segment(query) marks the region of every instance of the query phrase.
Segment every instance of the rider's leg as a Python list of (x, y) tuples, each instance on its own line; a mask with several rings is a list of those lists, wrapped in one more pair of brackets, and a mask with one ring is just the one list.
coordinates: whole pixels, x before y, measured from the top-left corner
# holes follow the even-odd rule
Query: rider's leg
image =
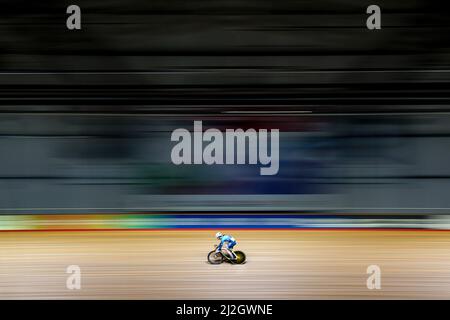
[(228, 250), (230, 254), (230, 257), (234, 260), (238, 259), (237, 258), (236, 254), (234, 253), (233, 248), (234, 247), (236, 243), (235, 242), (233, 243), (229, 243), (228, 246)]
[(225, 248), (224, 246), (223, 251), (226, 253), (224, 254), (227, 259), (233, 259), (233, 256), (231, 250), (229, 250), (226, 246)]
[(226, 257), (232, 260), (235, 260), (236, 258), (236, 256), (233, 251), (228, 248), (223, 248), (223, 249), (226, 253)]

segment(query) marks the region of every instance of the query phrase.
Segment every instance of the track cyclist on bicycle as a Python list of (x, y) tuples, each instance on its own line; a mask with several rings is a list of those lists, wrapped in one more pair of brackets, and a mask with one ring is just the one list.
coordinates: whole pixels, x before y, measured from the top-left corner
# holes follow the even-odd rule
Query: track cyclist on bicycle
[(220, 239), (220, 244), (217, 246), (216, 251), (219, 252), (221, 251), (224, 244), (226, 244), (225, 248), (232, 260), (236, 260), (236, 256), (234, 252), (233, 253), (233, 248), (237, 243), (234, 237), (233, 237), (229, 235), (224, 235), (220, 232), (216, 232), (216, 237), (219, 241)]

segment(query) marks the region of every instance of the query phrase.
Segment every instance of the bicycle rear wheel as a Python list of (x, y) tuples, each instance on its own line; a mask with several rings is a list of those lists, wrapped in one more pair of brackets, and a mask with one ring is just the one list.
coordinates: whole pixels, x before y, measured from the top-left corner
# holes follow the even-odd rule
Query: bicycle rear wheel
[(223, 262), (224, 258), (221, 252), (212, 251), (208, 254), (207, 258), (209, 262), (209, 263), (214, 264), (221, 264)]

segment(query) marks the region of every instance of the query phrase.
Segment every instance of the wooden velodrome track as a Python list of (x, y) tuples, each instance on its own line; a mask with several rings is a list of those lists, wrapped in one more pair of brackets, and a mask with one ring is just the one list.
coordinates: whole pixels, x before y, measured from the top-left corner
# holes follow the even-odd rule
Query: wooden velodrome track
[[(238, 240), (238, 248), (246, 252), (249, 261), (243, 265), (211, 265), (206, 262), (206, 255), (215, 241), (214, 230), (150, 230), (146, 231), (112, 231), (0, 232), (0, 299), (48, 299), (52, 298), (77, 299), (226, 299), (232, 297), (238, 299), (297, 299), (312, 298), (316, 299), (429, 298), (450, 298), (450, 232), (443, 231), (321, 230), (229, 230)], [(70, 265), (79, 265), (81, 269), (81, 290), (66, 290), (66, 268)], [(368, 290), (366, 286), (366, 268), (373, 264), (380, 266), (382, 273), (380, 290)]]

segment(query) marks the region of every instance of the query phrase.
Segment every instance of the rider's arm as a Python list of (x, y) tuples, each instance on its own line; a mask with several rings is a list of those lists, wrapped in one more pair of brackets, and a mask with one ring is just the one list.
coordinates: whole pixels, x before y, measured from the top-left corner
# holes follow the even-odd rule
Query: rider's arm
[(220, 243), (217, 247), (217, 251), (220, 251), (222, 248), (224, 241), (224, 239), (222, 238)]

